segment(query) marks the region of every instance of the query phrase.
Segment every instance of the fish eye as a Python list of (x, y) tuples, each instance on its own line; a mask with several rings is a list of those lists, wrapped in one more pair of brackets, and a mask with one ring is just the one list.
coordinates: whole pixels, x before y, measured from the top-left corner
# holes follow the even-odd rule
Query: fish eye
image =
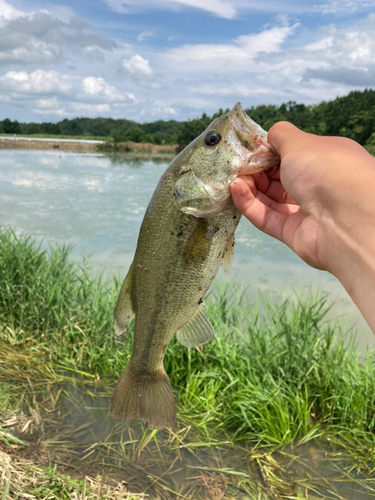
[(221, 139), (221, 137), (219, 133), (215, 131), (210, 131), (206, 134), (205, 139), (205, 144), (209, 146), (212, 146), (218, 143)]

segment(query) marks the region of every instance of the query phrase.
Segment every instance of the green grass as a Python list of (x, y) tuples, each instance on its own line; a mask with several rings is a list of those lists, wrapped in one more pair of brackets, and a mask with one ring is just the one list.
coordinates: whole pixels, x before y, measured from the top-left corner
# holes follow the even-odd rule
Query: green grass
[[(271, 304), (262, 294), (257, 304), (247, 304), (236, 287), (230, 296), (226, 287), (216, 287), (207, 300), (207, 310), (216, 331), (216, 340), (200, 349), (187, 349), (172, 340), (165, 358), (165, 367), (178, 396), (180, 416), (184, 422), (193, 424), (206, 433), (212, 433), (212, 428), (230, 430), (237, 439), (256, 438), (271, 443), (286, 443), (311, 431), (319, 424), (355, 427), (365, 432), (373, 432), (375, 423), (375, 394), (374, 353), (369, 353), (361, 363), (356, 354), (345, 346), (345, 339), (336, 325), (326, 321), (327, 307), (325, 297), (309, 295), (296, 301), (290, 299)], [(116, 379), (124, 368), (131, 351), (131, 333), (118, 340), (114, 334), (112, 314), (115, 301), (121, 283), (115, 279), (113, 285), (101, 276), (94, 277), (87, 262), (79, 266), (69, 259), (70, 249), (62, 246), (44, 252), (28, 237), (17, 237), (10, 229), (0, 234), (0, 323), (4, 340), (26, 347), (36, 345), (44, 347), (53, 364)]]
[[(180, 485), (165, 481), (170, 463), (183, 463), (183, 449), (199, 459), (199, 488), (210, 488), (211, 494), (216, 483), (248, 492), (248, 498), (277, 498), (287, 498), (290, 491), (298, 498), (322, 498), (313, 494), (315, 485), (296, 481), (291, 488), (275, 453), (284, 453), (286, 446), (305, 445), (319, 439), (342, 457), (350, 457), (350, 468), (364, 475), (364, 484), (373, 491), (370, 482), (375, 466), (375, 396), (374, 353), (370, 352), (361, 360), (337, 323), (327, 321), (327, 298), (321, 294), (292, 297), (272, 303), (262, 294), (256, 303), (247, 304), (245, 291), (233, 285), (216, 286), (206, 299), (208, 313), (216, 331), (216, 340), (198, 349), (186, 349), (173, 339), (165, 356), (165, 367), (175, 391), (178, 404), (178, 428), (168, 434), (145, 429), (137, 434), (127, 427), (122, 430), (121, 439), (113, 441), (113, 431), (108, 427), (108, 437), (95, 444), (98, 460), (116, 470), (126, 470), (131, 477), (139, 473), (134, 468), (140, 456), (149, 456), (149, 467), (138, 487), (153, 478), (151, 490), (167, 499)], [(60, 389), (68, 383), (74, 387), (78, 384), (94, 397), (96, 389), (101, 387), (106, 401), (130, 355), (132, 330), (119, 339), (114, 335), (112, 313), (121, 282), (115, 278), (109, 281), (92, 273), (88, 261), (78, 264), (70, 260), (70, 247), (57, 247), (44, 251), (28, 236), (17, 236), (9, 229), (0, 232), (0, 401), (0, 414), (14, 415), (32, 408), (33, 425), (54, 414), (61, 398), (70, 398), (69, 392)], [(80, 432), (84, 434), (91, 411), (80, 426), (72, 425), (70, 430), (50, 432), (63, 424), (48, 424), (50, 436), (43, 441), (50, 448), (73, 446)], [(231, 449), (246, 453), (240, 466), (228, 467), (224, 458), (219, 460), (217, 453), (224, 455)], [(16, 444), (6, 428), (1, 431), (9, 446)], [(190, 487), (181, 487), (175, 495), (189, 498)], [(206, 461), (199, 458), (201, 448), (212, 458)], [(88, 405), (81, 401), (72, 405), (80, 409)], [(341, 498), (336, 493), (324, 498)], [(20, 429), (27, 423), (20, 417)], [(37, 417), (38, 412), (48, 417)]]
[(104, 498), (107, 500), (141, 500), (145, 498), (139, 495), (130, 494), (123, 486), (111, 487), (100, 481), (90, 478), (86, 478), (79, 480), (57, 472), (56, 467), (39, 467), (34, 465), (30, 462), (20, 461), (0, 451), (0, 467), (2, 474), (0, 477), (0, 500), (69, 500), (73, 498), (77, 500), (98, 500), (98, 498)]

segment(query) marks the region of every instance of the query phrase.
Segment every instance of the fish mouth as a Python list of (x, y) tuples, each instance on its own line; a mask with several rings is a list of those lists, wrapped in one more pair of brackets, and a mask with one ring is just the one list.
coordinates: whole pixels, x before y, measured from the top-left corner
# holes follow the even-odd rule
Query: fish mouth
[(228, 116), (231, 128), (229, 135), (229, 140), (234, 150), (238, 153), (242, 160), (242, 165), (233, 172), (233, 179), (239, 175), (251, 175), (258, 172), (269, 169), (280, 163), (280, 158), (278, 154), (274, 149), (267, 141), (267, 132), (259, 125), (252, 120), (244, 111), (239, 101), (231, 111)]

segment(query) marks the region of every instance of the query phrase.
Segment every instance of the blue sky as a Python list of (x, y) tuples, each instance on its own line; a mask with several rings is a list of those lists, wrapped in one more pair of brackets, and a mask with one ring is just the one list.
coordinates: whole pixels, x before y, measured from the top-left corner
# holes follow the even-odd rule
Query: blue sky
[(278, 1), (230, 0), (0, 0), (0, 119), (7, 117), (21, 121), (56, 121), (77, 116), (103, 116), (128, 118), (141, 122), (163, 119), (187, 119), (233, 106), (238, 100), (246, 107), (262, 104), (279, 104), (290, 100), (312, 104), (346, 94), (352, 90), (375, 86), (375, 0), (282, 0)]

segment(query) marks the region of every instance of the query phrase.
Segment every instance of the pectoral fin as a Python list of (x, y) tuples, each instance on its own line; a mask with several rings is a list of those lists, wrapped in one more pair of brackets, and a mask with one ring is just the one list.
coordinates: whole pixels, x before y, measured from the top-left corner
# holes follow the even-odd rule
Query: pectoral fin
[(209, 254), (211, 245), (211, 238), (206, 237), (208, 230), (208, 225), (206, 221), (202, 221), (200, 225), (193, 231), (188, 240), (183, 250), (181, 257), (182, 261), (182, 265), (185, 267), (195, 267), (201, 265), (207, 258)]
[(234, 245), (235, 247), (234, 235), (232, 235), (228, 240), (225, 247), (222, 260), (221, 265), (226, 275), (229, 275), (230, 270), (232, 265), (234, 253)]
[(187, 347), (196, 347), (205, 344), (214, 338), (214, 330), (206, 313), (202, 305), (198, 305), (197, 309), (189, 320), (177, 332), (177, 340), (183, 345)]
[(132, 270), (133, 265), (131, 265), (122, 286), (114, 309), (115, 329), (117, 335), (121, 335), (128, 327), (134, 315), (134, 311), (131, 296), (131, 292)]

